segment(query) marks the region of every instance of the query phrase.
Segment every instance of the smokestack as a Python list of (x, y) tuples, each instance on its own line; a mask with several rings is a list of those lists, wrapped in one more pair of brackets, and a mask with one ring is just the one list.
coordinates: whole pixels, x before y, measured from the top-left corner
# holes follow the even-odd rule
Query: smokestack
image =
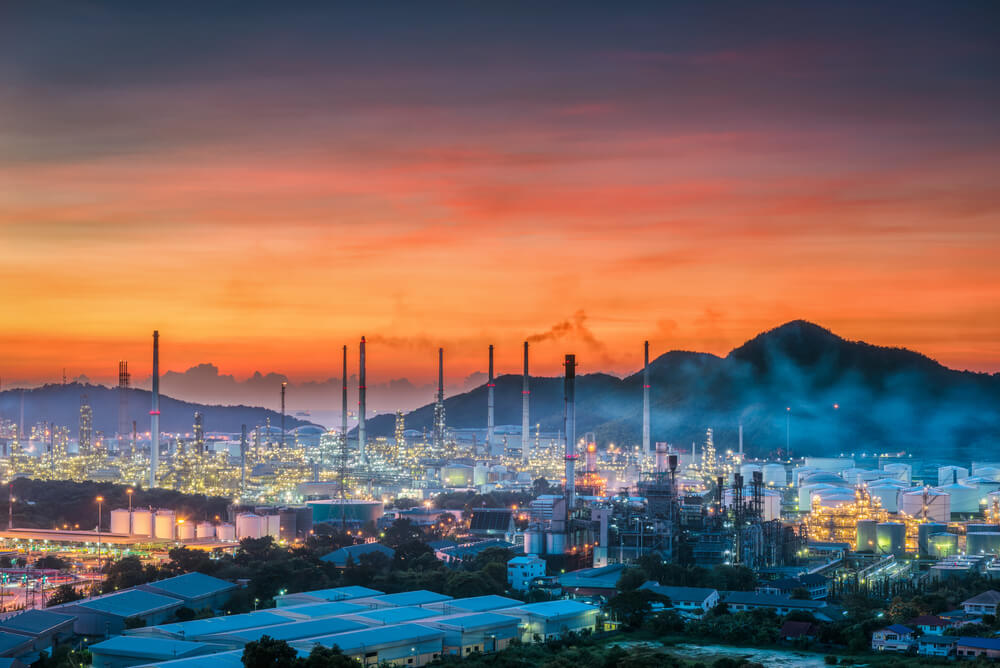
[(643, 393), (643, 423), (642, 446), (644, 458), (651, 455), (650, 431), (650, 392), (649, 369), (649, 342), (645, 340), (644, 345)]
[(439, 348), (439, 379), (438, 386), (437, 401), (443, 403), (444, 396), (443, 375), (443, 348)]
[(242, 423), (241, 428), (240, 453), (241, 475), (241, 498), (245, 495), (246, 481), (246, 463), (247, 441), (247, 425)]
[(445, 431), (444, 398), (443, 369), (443, 348), (439, 348), (439, 368), (438, 391), (433, 415), (434, 419), (434, 445), (438, 448), (442, 448), (444, 444)]
[(280, 448), (285, 449), (285, 398), (287, 382), (282, 382), (281, 387), (280, 399), (281, 417), (281, 422), (280, 427), (281, 429)]
[(577, 456), (575, 449), (575, 355), (568, 353), (565, 357), (565, 374), (564, 387), (566, 444), (565, 451), (565, 466), (567, 513), (575, 506), (575, 463)]
[(742, 422), (740, 422), (738, 432), (739, 437), (738, 448), (738, 458), (741, 465), (743, 462), (743, 453), (744, 455), (743, 446), (743, 427)]
[(657, 443), (655, 451), (656, 453), (656, 472), (661, 474), (667, 471), (666, 465), (667, 457), (667, 447), (665, 443)]
[(365, 421), (366, 415), (366, 344), (365, 337), (362, 335), (360, 343), (359, 391), (359, 408), (358, 441), (359, 455), (362, 463), (367, 463), (366, 446)]
[(491, 343), (489, 350), (488, 391), (488, 406), (487, 425), (486, 444), (487, 454), (492, 456), (492, 448), (494, 437), (494, 393), (495, 389), (494, 374), (494, 347)]
[(526, 340), (524, 343), (523, 362), (522, 407), (522, 456), (523, 464), (527, 466), (530, 454), (530, 446), (529, 405), (529, 398), (530, 394), (529, 385), (529, 345)]
[(159, 377), (158, 330), (154, 330), (153, 337), (152, 403), (150, 412), (151, 426), (150, 467), (149, 485), (150, 489), (155, 488), (157, 480), (157, 474), (159, 455), (159, 418), (160, 414), (159, 405)]
[(347, 377), (347, 346), (343, 345), (343, 352), (342, 390), (342, 409), (341, 432), (343, 440), (346, 443), (348, 431), (348, 400)]

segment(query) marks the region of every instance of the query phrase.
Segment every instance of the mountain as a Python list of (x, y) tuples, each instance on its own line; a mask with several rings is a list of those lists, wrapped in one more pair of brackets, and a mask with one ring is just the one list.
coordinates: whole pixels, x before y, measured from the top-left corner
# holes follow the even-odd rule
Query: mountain
[[(785, 448), (787, 413), (792, 454), (823, 454), (906, 451), (917, 456), (940, 457), (958, 461), (993, 458), (1000, 441), (1000, 376), (952, 370), (919, 353), (846, 340), (826, 329), (806, 321), (792, 321), (756, 337), (722, 357), (697, 352), (670, 351), (650, 363), (652, 441), (667, 441), (683, 449), (704, 442), (706, 429), (712, 427), (717, 450), (736, 449), (738, 423), (743, 422), (745, 451), (763, 456)], [(577, 377), (577, 433), (594, 432), (599, 443), (637, 443), (641, 440), (642, 370), (622, 379), (597, 372)], [(562, 378), (531, 378), (531, 424), (541, 423), (543, 432), (561, 429), (563, 416)], [(447, 425), (458, 428), (482, 428), (486, 422), (486, 386), (445, 399)], [(507, 374), (496, 379), (496, 424), (519, 425), (521, 412), (521, 377)], [(407, 429), (431, 429), (433, 405), (424, 406), (405, 416)], [(386, 415), (368, 421), (369, 434), (390, 436), (394, 417)]]
[[(93, 428), (111, 436), (117, 432), (120, 398), (117, 389), (98, 385), (69, 383), (65, 384), (52, 384), (24, 391), (24, 427), (27, 432), (34, 423), (45, 420), (69, 427), (71, 434), (75, 439), (79, 423), (80, 396), (86, 393), (93, 410)], [(280, 413), (259, 407), (206, 405), (181, 401), (160, 394), (160, 428), (166, 432), (192, 432), (194, 411), (202, 413), (205, 432), (239, 432), (243, 423), (250, 429), (257, 425), (263, 425), (268, 417), (276, 428), (280, 423)], [(134, 420), (140, 432), (149, 431), (151, 393), (145, 390), (129, 389), (127, 393), (129, 424)], [(19, 420), (21, 401), (21, 390), (0, 391), (0, 418)], [(285, 426), (289, 429), (311, 423), (286, 414)]]

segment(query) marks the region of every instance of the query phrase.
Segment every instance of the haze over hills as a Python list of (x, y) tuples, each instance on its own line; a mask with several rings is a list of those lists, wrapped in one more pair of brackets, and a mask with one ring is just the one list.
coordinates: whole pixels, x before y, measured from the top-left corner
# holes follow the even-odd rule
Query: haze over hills
[[(792, 454), (867, 453), (905, 450), (915, 455), (942, 456), (955, 460), (995, 457), (995, 447), (1000, 444), (1000, 376), (952, 370), (917, 352), (844, 340), (828, 330), (806, 321), (792, 321), (758, 336), (724, 356), (673, 350), (650, 362), (652, 440), (667, 441), (684, 450), (704, 442), (706, 429), (713, 428), (717, 450), (736, 448), (738, 423), (743, 422), (745, 450), (761, 456), (785, 448), (786, 408), (790, 408), (790, 439)], [(577, 434), (594, 431), (599, 443), (638, 443), (641, 438), (641, 371), (622, 379), (597, 372), (577, 377)], [(531, 378), (531, 424), (540, 423), (543, 431), (562, 429), (563, 412), (562, 378)], [(486, 422), (486, 387), (481, 386), (469, 392), (445, 399), (448, 426), (458, 428), (483, 427)], [(521, 376), (505, 374), (496, 380), (496, 424), (520, 425)], [(406, 415), (406, 428), (431, 430), (433, 406), (429, 404)], [(393, 416), (379, 416), (369, 421), (369, 434), (389, 436), (393, 428)]]

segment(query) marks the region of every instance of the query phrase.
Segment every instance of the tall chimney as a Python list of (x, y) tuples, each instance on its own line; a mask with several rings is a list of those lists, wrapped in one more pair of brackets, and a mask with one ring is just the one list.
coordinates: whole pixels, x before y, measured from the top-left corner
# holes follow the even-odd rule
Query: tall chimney
[(494, 394), (495, 390), (494, 373), (494, 347), (491, 343), (489, 347), (489, 359), (488, 382), (487, 386), (488, 390), (488, 406), (487, 425), (486, 444), (487, 454), (492, 456), (492, 449), (494, 437)]
[(439, 368), (438, 389), (433, 416), (434, 422), (434, 446), (441, 449), (444, 445), (445, 429), (444, 400), (443, 369), (443, 348), (439, 348)]
[(366, 415), (366, 344), (365, 337), (362, 335), (360, 343), (359, 391), (359, 412), (358, 435), (358, 442), (359, 456), (362, 463), (367, 463), (365, 423)]
[(655, 449), (656, 459), (655, 457), (656, 471), (659, 475), (667, 472), (667, 444), (658, 442)]
[(280, 395), (281, 420), (280, 429), (281, 427), (280, 448), (285, 449), (285, 433), (286, 435), (285, 426), (285, 399), (287, 383), (282, 381)]
[(740, 422), (738, 432), (739, 437), (738, 448), (738, 455), (739, 463), (742, 464), (744, 459), (743, 454), (743, 427), (742, 422)]
[(241, 476), (241, 481), (240, 492), (241, 498), (245, 495), (246, 479), (246, 465), (247, 443), (247, 428), (246, 424), (242, 424), (241, 427), (240, 452)]
[(155, 488), (157, 480), (157, 474), (159, 455), (159, 438), (160, 434), (159, 423), (160, 412), (159, 407), (159, 375), (158, 330), (153, 331), (153, 360), (152, 383), (152, 400), (150, 413), (151, 425), (150, 466), (149, 485), (150, 489)]
[(343, 345), (343, 352), (342, 390), (342, 411), (341, 430), (342, 440), (346, 443), (348, 431), (348, 400), (347, 377), (347, 346)]
[(651, 453), (650, 420), (650, 391), (649, 368), (649, 342), (645, 340), (644, 345), (643, 391), (643, 418), (642, 449), (644, 457), (649, 457)]
[(565, 449), (565, 475), (566, 481), (565, 485), (567, 505), (567, 512), (571, 511), (575, 505), (575, 464), (577, 456), (575, 449), (575, 363), (575, 355), (568, 353), (565, 357), (565, 374), (564, 387), (566, 444)]
[(528, 464), (530, 452), (529, 399), (530, 394), (529, 385), (529, 344), (525, 340), (524, 347), (522, 398), (522, 459), (525, 466)]

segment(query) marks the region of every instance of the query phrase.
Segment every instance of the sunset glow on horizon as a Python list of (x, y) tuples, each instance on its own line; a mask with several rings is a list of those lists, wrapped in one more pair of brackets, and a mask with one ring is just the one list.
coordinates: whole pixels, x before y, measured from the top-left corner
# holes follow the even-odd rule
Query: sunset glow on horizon
[(297, 9), (270, 16), (259, 6), (216, 5), (192, 25), (182, 3), (145, 14), (121, 4), (97, 4), (36, 13), (26, 4), (0, 30), (7, 58), (0, 68), (0, 273), (5, 326), (0, 331), (0, 373), (4, 388), (82, 376), (109, 383), (124, 358), (137, 378), (149, 375), (151, 331), (160, 330), (163, 372), (211, 362), (230, 375), (279, 372), (298, 381), (339, 376), (340, 346), (349, 345), (353, 373), (359, 336), (367, 335), (371, 378), (433, 379), (438, 345), (446, 348), (448, 373), (457, 378), (485, 369), (487, 345), (496, 344), (498, 373), (519, 373), (522, 340), (534, 340), (533, 373), (557, 375), (563, 352), (577, 352), (581, 372), (633, 373), (641, 365), (642, 341), (649, 339), (655, 356), (676, 348), (721, 354), (790, 319), (808, 319), (847, 338), (917, 350), (953, 368), (1000, 373), (1000, 205), (996, 9), (855, 4), (849, 12), (826, 6), (771, 11), (737, 4), (617, 13), (607, 6), (582, 6), (570, 15), (548, 6), (516, 19), (491, 4), (457, 5), (436, 13), (412, 4), (392, 9)]

